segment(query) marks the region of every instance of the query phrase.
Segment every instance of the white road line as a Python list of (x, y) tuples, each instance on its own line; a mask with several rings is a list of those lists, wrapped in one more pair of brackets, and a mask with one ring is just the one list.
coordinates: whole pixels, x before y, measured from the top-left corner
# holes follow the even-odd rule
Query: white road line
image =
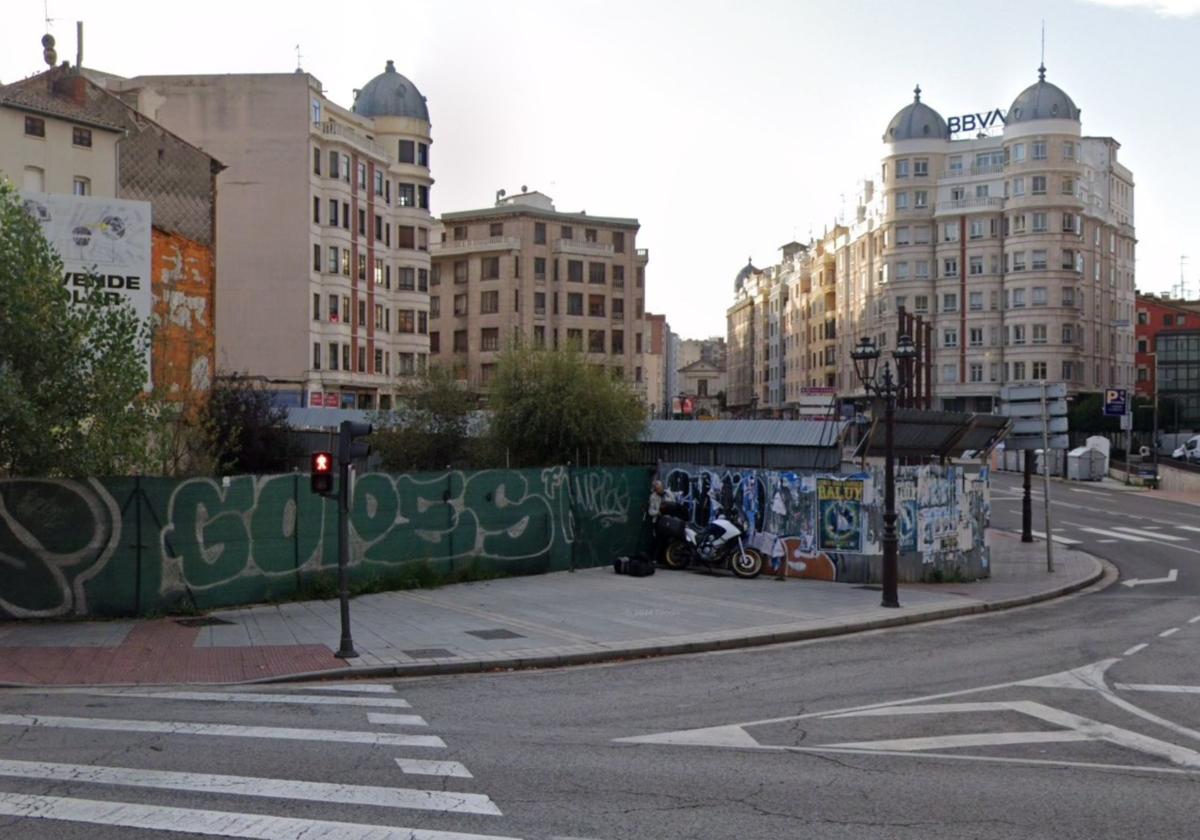
[(1170, 542), (1186, 542), (1188, 538), (1174, 536), (1156, 532), (1124, 526), (1114, 526), (1114, 529), (1123, 533), (1133, 534), (1151, 539), (1162, 540)]
[(820, 716), (829, 719), (849, 718), (853, 717), (914, 715), (1012, 711), (1012, 703), (1008, 701), (994, 701), (990, 702), (973, 702), (873, 707), (822, 715)]
[(1068, 488), (1070, 492), (1086, 494), (1099, 496), (1107, 498), (1112, 498), (1109, 493), (1079, 488)]
[(1103, 544), (1110, 544), (1119, 542), (1119, 540), (1113, 539), (1100, 539), (1095, 542)]
[(1200, 686), (1188, 685), (1133, 684), (1118, 683), (1114, 685), (1118, 690), (1151, 692), (1200, 694)]
[[(1081, 541), (1061, 536), (1055, 534), (1052, 539), (1057, 543), (1068, 546), (1079, 545)], [(1031, 530), (1032, 535), (1043, 540), (1047, 537), (1044, 532), (1033, 530)]]
[(427, 722), (420, 716), (416, 715), (381, 713), (373, 713), (368, 713), (368, 722), (374, 724), (380, 724), (410, 726), (428, 726)]
[(926, 750), (1042, 743), (1075, 742), (1093, 740), (1089, 734), (1071, 731), (1021, 731), (1008, 732), (975, 733), (944, 736), (910, 738), (874, 741), (838, 743), (832, 746), (845, 749), (880, 750), (911, 752)]
[(196, 735), (363, 744), (402, 747), (424, 747), (445, 748), (445, 743), (437, 736), (414, 735), (338, 730), (327, 730), (219, 724), (92, 718), (0, 714), (0, 725), (109, 731), (158, 733), (172, 735)]
[(23, 794), (0, 793), (0, 815), (22, 818), (45, 819), (109, 826), (259, 840), (400, 840), (518, 840), (494, 836), (367, 824), (301, 819), (229, 812)]
[(1148, 643), (1142, 643), (1133, 646), (1124, 652), (1122, 656), (1131, 656), (1135, 654), (1148, 647)]
[(327, 783), (266, 778), (40, 762), (0, 760), (0, 776), (58, 782), (83, 783), (268, 798), (275, 798), (457, 813), (482, 814), (501, 816), (501, 812), (488, 796), (481, 794)]
[(406, 774), (438, 776), (464, 778), (474, 778), (464, 765), (456, 761), (442, 761), (406, 758), (396, 758), (395, 760), (400, 769)]
[(1200, 615), (1198, 615), (1188, 620), (1189, 625), (1190, 624), (1194, 624), (1200, 622)]
[(1165, 630), (1159, 634), (1159, 638), (1165, 638), (1173, 635), (1178, 632), (1180, 628), (1177, 627)]
[(1143, 542), (1148, 541), (1146, 538), (1129, 534), (1085, 526), (1072, 523), (1066, 523), (1078, 528), (1082, 531), (1116, 539), (1121, 539), (1133, 542)]
[(288, 694), (196, 691), (166, 691), (92, 690), (79, 689), (60, 693), (72, 693), (102, 696), (127, 697), (187, 701), (309, 705), (373, 707), (380, 708), (410, 708), (409, 702), (399, 698), (331, 696)]
[(390, 684), (375, 684), (350, 682), (345, 684), (327, 685), (305, 684), (293, 686), (275, 686), (274, 688), (286, 691), (316, 691), (358, 693), (393, 694), (397, 691), (395, 686)]
[(1200, 532), (1200, 527), (1184, 525), (1175, 525), (1174, 527), (1192, 532)]

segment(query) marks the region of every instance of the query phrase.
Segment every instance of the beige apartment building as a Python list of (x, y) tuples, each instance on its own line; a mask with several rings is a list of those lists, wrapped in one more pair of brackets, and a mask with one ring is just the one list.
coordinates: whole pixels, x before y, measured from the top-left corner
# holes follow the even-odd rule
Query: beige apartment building
[(228, 167), (219, 179), (217, 218), (217, 270), (223, 281), (217, 301), (217, 365), (220, 372), (242, 371), (265, 379), (282, 405), (388, 409), (404, 379), (422, 372), (428, 363), (431, 213), (430, 122), (425, 98), (391, 63), (357, 93), (352, 108), (346, 109), (327, 97), (319, 80), (308, 73), (153, 76), (105, 80), (108, 87), (148, 116), (223, 161)]
[(671, 410), (671, 401), (674, 396), (671, 386), (672, 377), (668, 375), (673, 363), (674, 354), (672, 350), (671, 331), (665, 315), (646, 312), (645, 317), (642, 364), (645, 389), (645, 402), (648, 418), (653, 419), (669, 419)]
[[(870, 336), (886, 352), (895, 347), (898, 309), (917, 314), (934, 326), (932, 381), (935, 407), (990, 411), (1004, 384), (1041, 381), (1064, 382), (1071, 393), (1132, 386), (1134, 371), (1135, 232), (1132, 172), (1117, 160), (1119, 145), (1113, 138), (1083, 136), (1079, 110), (1066, 93), (1046, 80), (1043, 67), (1037, 80), (1016, 97), (1009, 109), (978, 117), (945, 119), (921, 99), (920, 88), (886, 127), (880, 177), (863, 183), (854, 218), (811, 248), (810, 294), (796, 318), (790, 320), (792, 363), (785, 378), (784, 410), (802, 382), (833, 387), (842, 398), (862, 395), (848, 351), (863, 336)], [(731, 342), (746, 304), (739, 296), (729, 311)], [(769, 364), (756, 370), (764, 404), (771, 395)], [(830, 294), (815, 298), (818, 283), (831, 283)], [(952, 129), (971, 123), (971, 132), (956, 132)]]
[(441, 241), (434, 243), (430, 296), (430, 351), (432, 363), (451, 365), (459, 379), (485, 394), (500, 352), (515, 340), (553, 348), (577, 347), (592, 364), (602, 365), (636, 386), (649, 406), (655, 401), (647, 395), (644, 369), (645, 337), (645, 272), (649, 252), (636, 247), (638, 220), (557, 211), (548, 195), (523, 190), (520, 194), (506, 197), (501, 192), (494, 207), (443, 214)]

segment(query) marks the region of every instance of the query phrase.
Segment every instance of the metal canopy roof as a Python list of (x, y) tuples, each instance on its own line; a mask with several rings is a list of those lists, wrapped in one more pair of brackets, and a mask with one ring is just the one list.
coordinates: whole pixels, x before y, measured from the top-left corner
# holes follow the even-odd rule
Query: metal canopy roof
[[(969, 450), (987, 450), (996, 444), (1008, 431), (1010, 424), (1008, 418), (995, 415), (911, 409), (896, 409), (895, 416), (894, 447), (896, 456), (905, 458), (956, 457)], [(865, 455), (881, 457), (885, 455), (885, 429), (883, 419), (880, 415), (856, 448), (855, 457)]]
[(839, 447), (842, 433), (848, 422), (840, 420), (723, 420), (701, 421), (653, 420), (648, 422), (640, 440), (645, 444), (749, 445), (764, 446), (812, 447)]

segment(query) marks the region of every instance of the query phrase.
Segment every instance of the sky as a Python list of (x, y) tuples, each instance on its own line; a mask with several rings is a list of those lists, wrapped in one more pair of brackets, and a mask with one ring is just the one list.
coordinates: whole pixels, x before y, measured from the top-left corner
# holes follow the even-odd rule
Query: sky
[(735, 275), (750, 257), (759, 268), (778, 262), (780, 244), (819, 235), (844, 212), (852, 214), (858, 183), (877, 172), (884, 128), (920, 83), (923, 100), (946, 116), (1003, 109), (1036, 77), (1044, 19), (1047, 78), (1064, 89), (1081, 109), (1084, 134), (1116, 137), (1136, 182), (1137, 280), (1140, 291), (1170, 291), (1183, 274), (1193, 297), (1200, 296), (1200, 167), (1192, 158), (1200, 129), (1200, 0), (1008, 0), (1001, 4), (939, 0), (810, 2), (806, 0), (453, 0), (361, 0), (343, 5), (303, 0), (207, 0), (202, 5), (145, 0), (3, 0), (4, 26), (0, 28), (0, 83), (43, 70), (40, 41), (48, 7), (60, 60), (75, 58), (75, 20), (85, 22), (84, 65), (118, 75), (294, 71), (298, 62), (321, 81), (329, 97), (343, 105), (391, 60), (426, 95), (433, 125), (434, 214), (490, 206), (499, 188), (514, 193), (524, 185), (551, 195), (559, 210), (639, 219), (638, 247), (649, 248), (646, 309), (666, 314), (672, 329), (687, 339), (723, 334)]

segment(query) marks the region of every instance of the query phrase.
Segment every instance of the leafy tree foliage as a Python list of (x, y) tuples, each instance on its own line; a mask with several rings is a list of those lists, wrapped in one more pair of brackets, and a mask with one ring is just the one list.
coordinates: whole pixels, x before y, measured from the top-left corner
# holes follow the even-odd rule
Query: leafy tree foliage
[(63, 264), (44, 237), (39, 223), (27, 213), (11, 184), (0, 179), (0, 473), (19, 475), (98, 475), (130, 473), (140, 467), (151, 422), (149, 406), (143, 392), (147, 377), (144, 356), (150, 335), (130, 306), (105, 304), (101, 290), (96, 288), (82, 304), (72, 306), (63, 283)]
[(388, 471), (437, 470), (472, 461), (473, 448), (468, 436), (471, 413), (476, 407), (473, 395), (457, 383), (450, 372), (440, 367), (431, 367), (425, 375), (402, 388), (395, 411), (378, 413), (372, 419), (377, 429), (370, 438), (371, 445), (381, 456), (383, 469)]
[(492, 412), (490, 431), (498, 451), (507, 451), (512, 465), (533, 466), (570, 462), (598, 464), (625, 463), (632, 457), (644, 424), (645, 412), (640, 400), (625, 381), (611, 375), (607, 368), (588, 363), (583, 355), (574, 349), (556, 350), (514, 345), (499, 356), (491, 383), (488, 404)]
[(235, 373), (218, 377), (201, 415), (201, 422), (210, 442), (211, 453), (218, 472), (226, 474), (264, 474), (290, 471), (292, 460), (301, 456), (301, 447), (291, 434), (286, 424), (286, 409), (274, 403), (270, 393), (259, 380), (243, 373)]

